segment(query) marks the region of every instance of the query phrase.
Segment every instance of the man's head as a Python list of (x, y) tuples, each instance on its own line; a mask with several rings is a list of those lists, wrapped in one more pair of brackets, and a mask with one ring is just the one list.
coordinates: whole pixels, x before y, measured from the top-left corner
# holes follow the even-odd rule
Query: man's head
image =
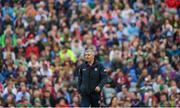
[(160, 100), (163, 102), (167, 101), (167, 97), (165, 93), (164, 93), (160, 95)]
[(84, 54), (84, 57), (87, 62), (90, 62), (94, 60), (95, 53), (93, 49), (87, 49)]

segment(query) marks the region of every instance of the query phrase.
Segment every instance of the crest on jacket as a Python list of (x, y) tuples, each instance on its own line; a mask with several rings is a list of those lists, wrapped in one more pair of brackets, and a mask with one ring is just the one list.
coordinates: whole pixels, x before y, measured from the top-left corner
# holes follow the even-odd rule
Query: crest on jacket
[(97, 71), (99, 69), (96, 68), (93, 70)]

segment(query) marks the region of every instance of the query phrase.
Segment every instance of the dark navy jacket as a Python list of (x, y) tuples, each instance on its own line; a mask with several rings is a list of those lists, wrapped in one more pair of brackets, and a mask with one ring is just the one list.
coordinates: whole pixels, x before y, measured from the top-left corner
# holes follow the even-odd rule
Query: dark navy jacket
[(96, 61), (95, 61), (91, 67), (87, 62), (85, 62), (78, 67), (78, 89), (81, 95), (88, 95), (92, 93), (96, 93), (95, 90), (96, 86), (99, 86), (102, 91), (103, 86), (107, 83), (107, 73), (105, 71), (105, 67), (104, 69), (103, 65)]

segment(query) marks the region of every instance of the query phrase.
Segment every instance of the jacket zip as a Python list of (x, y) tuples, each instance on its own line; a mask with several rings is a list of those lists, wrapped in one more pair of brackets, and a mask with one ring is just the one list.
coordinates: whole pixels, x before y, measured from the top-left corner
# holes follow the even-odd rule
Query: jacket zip
[(88, 70), (89, 74), (88, 87), (88, 93), (92, 92), (91, 91), (91, 80), (90, 82), (91, 78), (90, 76), (91, 66), (87, 67), (90, 69), (88, 69), (89, 71)]

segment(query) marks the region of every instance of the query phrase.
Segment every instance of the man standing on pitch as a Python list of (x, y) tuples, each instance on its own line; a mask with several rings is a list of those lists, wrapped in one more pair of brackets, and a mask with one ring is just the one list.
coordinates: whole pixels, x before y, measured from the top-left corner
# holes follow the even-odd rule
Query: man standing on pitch
[(103, 87), (107, 82), (107, 72), (106, 74), (105, 69), (102, 64), (95, 60), (95, 54), (93, 50), (91, 49), (87, 49), (84, 54), (85, 62), (80, 65), (77, 69), (78, 75), (78, 88), (79, 92), (81, 95), (81, 107), (90, 107), (88, 106), (95, 107), (99, 107), (100, 93)]

